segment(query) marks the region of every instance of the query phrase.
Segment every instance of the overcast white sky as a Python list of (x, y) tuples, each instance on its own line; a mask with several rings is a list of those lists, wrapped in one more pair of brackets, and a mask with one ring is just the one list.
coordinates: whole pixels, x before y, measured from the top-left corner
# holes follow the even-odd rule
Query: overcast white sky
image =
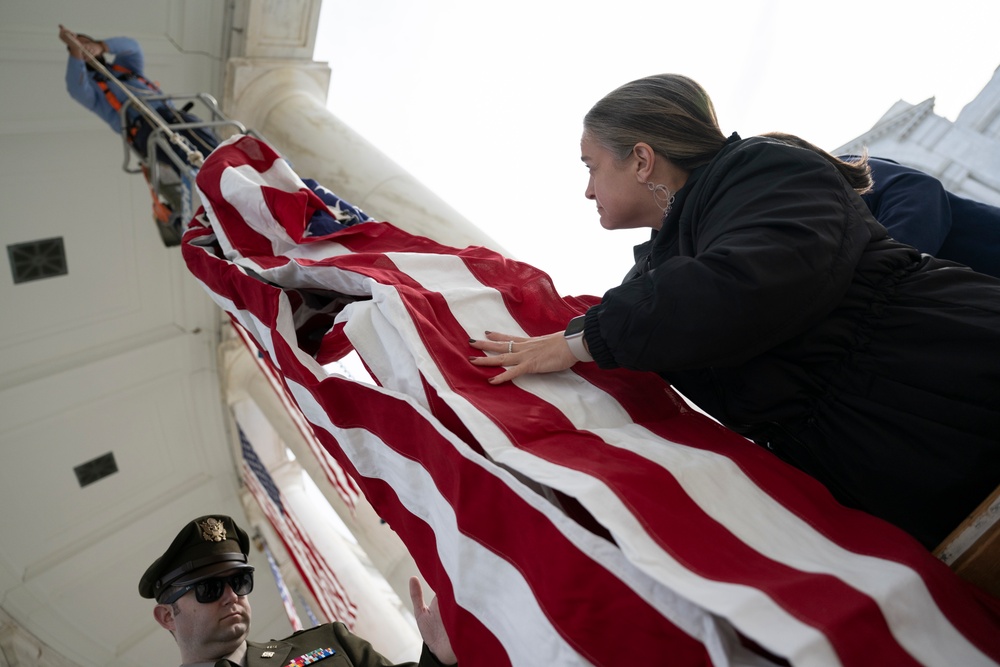
[(914, 104), (935, 96), (937, 113), (951, 119), (984, 87), (1000, 64), (1000, 3), (982, 0), (955, 0), (934, 4), (881, 0), (816, 3), (799, 0), (688, 1), (586, 0), (507, 0), (501, 4), (460, 0), (324, 0), (315, 59), (328, 62), (332, 70), (329, 109), (506, 248), (511, 255), (549, 272), (561, 294), (599, 294), (617, 283), (631, 264), (631, 246), (649, 235), (639, 230), (608, 232), (599, 227), (594, 204), (583, 197), (587, 174), (579, 158), (580, 119), (595, 101), (620, 84), (656, 72), (678, 72), (698, 80), (713, 98), (723, 131), (749, 136), (774, 129), (795, 133), (831, 151), (866, 131), (900, 98)]

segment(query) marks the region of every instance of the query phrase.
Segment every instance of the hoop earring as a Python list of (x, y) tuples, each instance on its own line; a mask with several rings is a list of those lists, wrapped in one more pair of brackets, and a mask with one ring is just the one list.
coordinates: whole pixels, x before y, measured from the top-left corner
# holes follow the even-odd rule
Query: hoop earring
[(664, 217), (668, 214), (675, 200), (675, 195), (665, 185), (659, 184), (654, 184), (651, 182), (646, 182), (647, 188), (652, 192), (654, 201), (658, 207), (662, 209), (664, 213)]

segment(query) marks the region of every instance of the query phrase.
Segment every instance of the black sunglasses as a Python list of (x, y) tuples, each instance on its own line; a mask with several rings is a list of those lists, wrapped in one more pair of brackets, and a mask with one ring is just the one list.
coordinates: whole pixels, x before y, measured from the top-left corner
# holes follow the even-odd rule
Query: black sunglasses
[(247, 570), (224, 577), (213, 577), (179, 588), (168, 597), (162, 600), (161, 604), (172, 604), (189, 591), (193, 589), (198, 602), (203, 604), (217, 601), (222, 597), (227, 583), (237, 596), (244, 596), (252, 592), (254, 583), (253, 570)]

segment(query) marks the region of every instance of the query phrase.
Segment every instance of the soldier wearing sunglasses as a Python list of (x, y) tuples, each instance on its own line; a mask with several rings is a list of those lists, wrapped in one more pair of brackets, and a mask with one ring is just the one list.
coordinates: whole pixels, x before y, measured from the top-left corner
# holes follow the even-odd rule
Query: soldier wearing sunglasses
[[(141, 597), (157, 600), (153, 615), (160, 625), (170, 631), (178, 644), (183, 667), (273, 667), (290, 664), (309, 664), (328, 659), (331, 665), (362, 667), (390, 667), (390, 663), (366, 641), (353, 634), (341, 623), (330, 623), (296, 633), (286, 639), (265, 644), (247, 641), (251, 616), (248, 596), (254, 586), (254, 568), (248, 564), (249, 537), (229, 516), (216, 515), (201, 517), (185, 525), (165, 553), (146, 570), (138, 584)], [(418, 625), (425, 642), (419, 663), (404, 663), (411, 667), (440, 667), (457, 662), (434, 601), (425, 608), (419, 583), (411, 579), (411, 594)]]

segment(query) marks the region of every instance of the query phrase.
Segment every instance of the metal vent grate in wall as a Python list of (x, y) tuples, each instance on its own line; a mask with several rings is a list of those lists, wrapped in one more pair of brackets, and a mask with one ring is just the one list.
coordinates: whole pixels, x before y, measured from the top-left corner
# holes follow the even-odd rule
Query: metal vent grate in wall
[(81, 488), (85, 487), (106, 477), (118, 471), (117, 465), (112, 452), (106, 454), (75, 467), (74, 470)]
[(68, 269), (62, 236), (29, 242), (8, 245), (7, 250), (13, 278), (15, 284), (68, 274)]

